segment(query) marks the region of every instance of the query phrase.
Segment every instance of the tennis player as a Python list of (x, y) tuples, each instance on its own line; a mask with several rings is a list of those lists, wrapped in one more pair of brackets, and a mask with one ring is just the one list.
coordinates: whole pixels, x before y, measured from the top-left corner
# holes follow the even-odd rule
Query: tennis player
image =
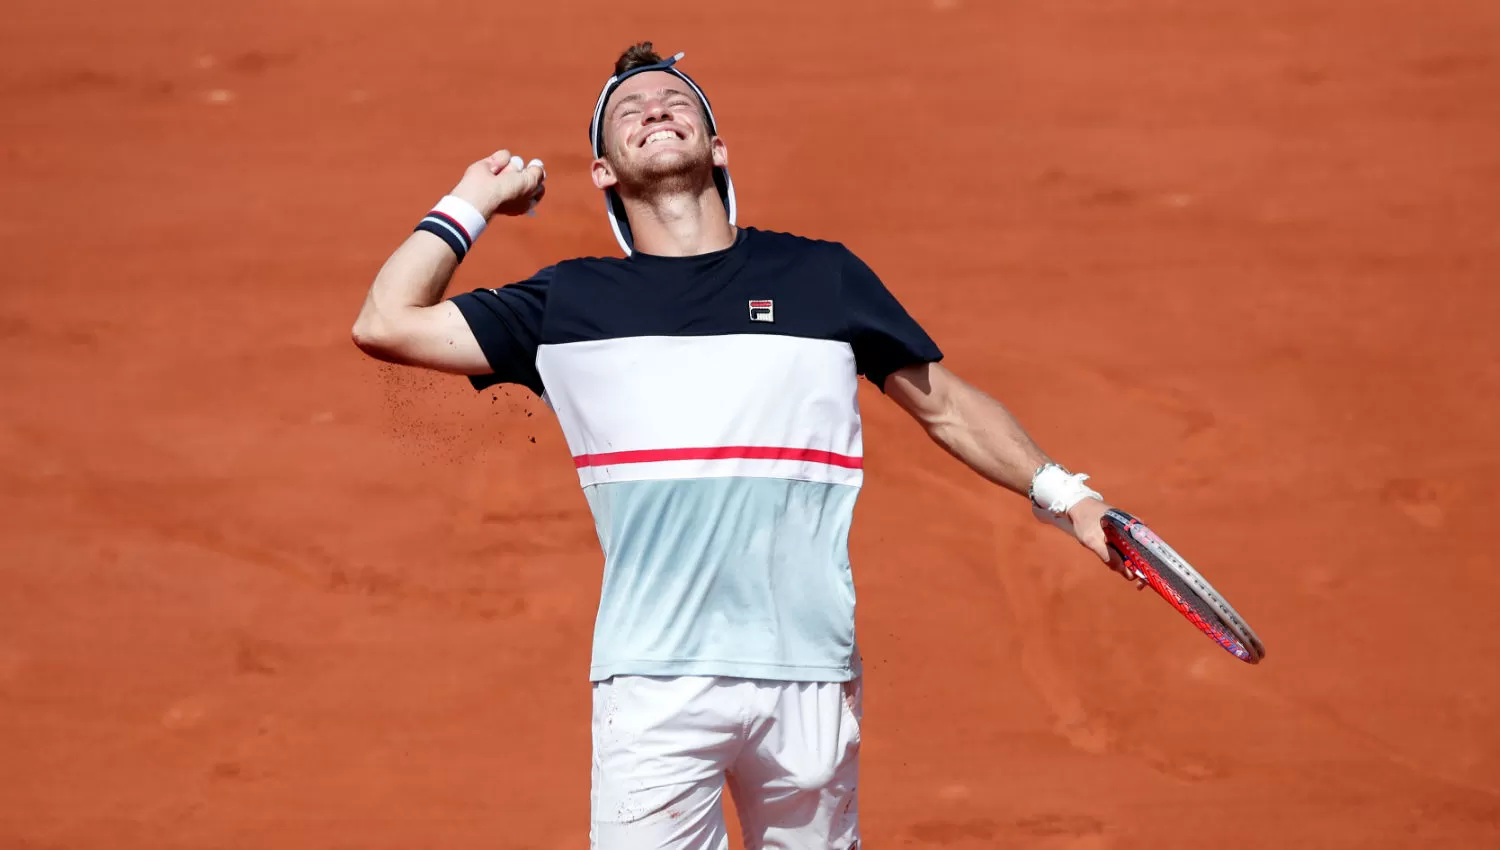
[(503, 383), (527, 386), (556, 412), (596, 525), (605, 560), (590, 672), (593, 692), (592, 847), (608, 850), (717, 850), (728, 847), (720, 797), (729, 786), (750, 848), (856, 848), (861, 675), (847, 538), (863, 472), (857, 381), (861, 374), (912, 415), (939, 445), (985, 478), (1032, 501), (1034, 513), (1076, 530), (1079, 542), (1110, 564), (1099, 520), (1107, 506), (1083, 479), (1049, 460), (1004, 407), (939, 364), (943, 354), (870, 268), (840, 243), (739, 226), (727, 148), (702, 87), (647, 43), (625, 50), (599, 95), (590, 124), (591, 174), (625, 257), (570, 259), (542, 269), (527, 280), (443, 298), (450, 278), (492, 218), (525, 214), (544, 196), (545, 167), (501, 151), (472, 164), (378, 272), (352, 332), (359, 348), (384, 361), (467, 375), (477, 389)]

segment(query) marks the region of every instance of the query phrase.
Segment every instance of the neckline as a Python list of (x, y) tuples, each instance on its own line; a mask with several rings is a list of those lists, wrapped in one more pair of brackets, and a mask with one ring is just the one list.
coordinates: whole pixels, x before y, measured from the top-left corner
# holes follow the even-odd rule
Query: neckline
[(670, 256), (649, 254), (633, 250), (628, 259), (632, 261), (641, 261), (649, 263), (661, 263), (666, 264), (710, 260), (725, 256), (742, 246), (748, 238), (751, 228), (737, 227), (734, 240), (730, 246), (715, 251), (698, 254), (679, 256)]

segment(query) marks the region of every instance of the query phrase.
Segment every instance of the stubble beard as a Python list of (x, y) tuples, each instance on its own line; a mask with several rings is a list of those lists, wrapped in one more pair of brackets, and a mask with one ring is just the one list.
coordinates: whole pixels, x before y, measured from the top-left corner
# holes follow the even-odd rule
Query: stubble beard
[(653, 198), (687, 194), (696, 195), (705, 190), (713, 181), (712, 151), (705, 146), (676, 157), (654, 159), (639, 163), (620, 162), (615, 167), (620, 192), (623, 196), (645, 200)]

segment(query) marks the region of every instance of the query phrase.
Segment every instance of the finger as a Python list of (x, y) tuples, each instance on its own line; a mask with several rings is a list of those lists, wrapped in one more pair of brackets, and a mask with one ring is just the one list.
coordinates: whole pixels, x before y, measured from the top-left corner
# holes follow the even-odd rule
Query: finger
[(519, 172), (523, 171), (525, 167), (524, 162), (520, 156), (516, 155), (512, 155), (509, 160), (508, 165), (509, 169), (515, 172)]
[(534, 160), (518, 173), (521, 183), (517, 190), (516, 198), (524, 198), (534, 203), (538, 198), (544, 186), (545, 173), (540, 161)]
[(1113, 566), (1111, 556), (1102, 532), (1095, 532), (1091, 530), (1081, 536), (1081, 543), (1105, 563)]
[(527, 179), (532, 192), (534, 193), (540, 190), (544, 184), (545, 176), (544, 166), (540, 160), (532, 160), (525, 168), (522, 173)]
[(495, 152), (484, 160), (484, 161), (492, 174), (498, 174), (511, 159), (511, 155), (508, 150), (502, 149)]

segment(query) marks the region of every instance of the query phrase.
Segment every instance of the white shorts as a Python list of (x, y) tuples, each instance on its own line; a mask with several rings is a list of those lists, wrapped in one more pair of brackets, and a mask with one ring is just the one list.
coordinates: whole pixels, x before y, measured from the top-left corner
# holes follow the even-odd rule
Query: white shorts
[(729, 846), (721, 802), (726, 781), (740, 817), (746, 850), (851, 850), (859, 845), (856, 790), (861, 712), (859, 680), (846, 683), (785, 682), (709, 677), (653, 677), (619, 676), (593, 685), (593, 762), (591, 808), (591, 847), (595, 850), (724, 850)]

